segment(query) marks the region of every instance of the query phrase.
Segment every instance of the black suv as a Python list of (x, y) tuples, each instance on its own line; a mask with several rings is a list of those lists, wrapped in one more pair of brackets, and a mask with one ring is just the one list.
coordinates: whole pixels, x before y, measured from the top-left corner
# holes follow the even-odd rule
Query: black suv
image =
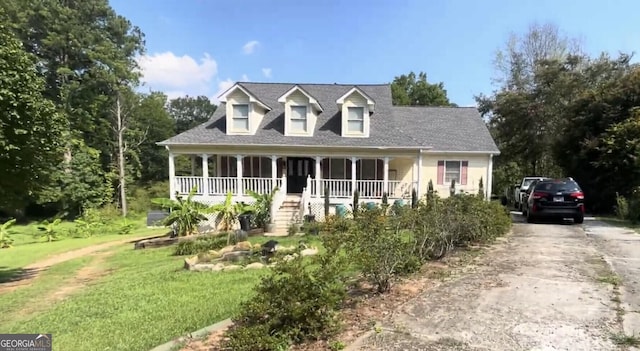
[(533, 223), (536, 219), (551, 218), (555, 218), (560, 219), (569, 217), (574, 219), (574, 223), (583, 223), (584, 219), (584, 194), (577, 182), (570, 178), (552, 179), (540, 181), (533, 185), (526, 202), (523, 215), (525, 215), (528, 223)]

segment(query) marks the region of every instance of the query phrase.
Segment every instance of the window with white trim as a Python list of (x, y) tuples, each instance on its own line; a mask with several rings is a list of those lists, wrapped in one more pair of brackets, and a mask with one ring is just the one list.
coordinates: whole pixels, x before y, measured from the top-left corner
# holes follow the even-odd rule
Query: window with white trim
[(363, 159), (359, 161), (358, 160), (356, 170), (358, 179), (365, 180), (383, 180), (383, 161), (378, 159)]
[(298, 133), (303, 133), (307, 132), (307, 106), (301, 105), (295, 105), (291, 107), (291, 116), (290, 120), (291, 132)]
[(449, 184), (453, 179), (459, 185), (461, 178), (462, 161), (446, 161), (445, 164), (444, 176), (445, 174), (444, 180), (445, 184)]
[(232, 129), (236, 131), (249, 131), (249, 104), (234, 104), (233, 107), (232, 125)]
[(347, 131), (350, 133), (364, 133), (364, 107), (348, 107), (347, 122)]

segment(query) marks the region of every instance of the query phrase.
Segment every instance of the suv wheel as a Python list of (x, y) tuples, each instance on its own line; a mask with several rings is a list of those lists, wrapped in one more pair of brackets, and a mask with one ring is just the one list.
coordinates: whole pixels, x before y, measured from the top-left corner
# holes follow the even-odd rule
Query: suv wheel
[(582, 224), (584, 220), (584, 215), (579, 215), (575, 217), (574, 218), (574, 223), (577, 224)]

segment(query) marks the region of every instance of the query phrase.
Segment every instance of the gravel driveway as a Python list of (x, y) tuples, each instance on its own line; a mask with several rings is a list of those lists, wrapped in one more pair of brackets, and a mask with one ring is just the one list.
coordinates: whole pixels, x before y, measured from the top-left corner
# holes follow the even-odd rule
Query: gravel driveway
[[(352, 350), (558, 350), (625, 350), (613, 343), (611, 336), (622, 331), (616, 277), (606, 259), (597, 249), (597, 241), (586, 236), (583, 226), (570, 224), (525, 224), (518, 215), (512, 233), (506, 241), (491, 248), (489, 252), (480, 258), (471, 272), (447, 279), (438, 287), (426, 291), (417, 298), (408, 302), (379, 329), (357, 345), (353, 345)], [(635, 254), (635, 271), (629, 270), (630, 275), (640, 270), (640, 249)]]

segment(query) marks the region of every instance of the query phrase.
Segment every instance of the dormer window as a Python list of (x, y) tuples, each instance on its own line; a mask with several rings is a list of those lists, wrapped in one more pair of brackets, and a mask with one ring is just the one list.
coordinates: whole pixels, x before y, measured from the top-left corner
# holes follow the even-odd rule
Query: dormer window
[(239, 84), (236, 84), (218, 97), (220, 102), (225, 104), (226, 120), (226, 133), (229, 135), (251, 135), (255, 134), (265, 114), (272, 109), (260, 100), (243, 86)]
[(312, 95), (300, 86), (295, 85), (278, 98), (278, 101), (284, 105), (284, 128), (285, 136), (307, 136), (312, 137), (315, 126), (318, 119), (318, 115), (324, 111), (319, 103)]
[(375, 108), (375, 102), (363, 91), (359, 87), (354, 87), (336, 100), (342, 116), (341, 121), (341, 135), (344, 137), (369, 137), (370, 131), (370, 120)]
[(364, 107), (348, 107), (347, 124), (347, 128), (349, 133), (364, 133)]
[(233, 113), (232, 120), (233, 118), (232, 127), (234, 131), (245, 132), (249, 131), (249, 104), (233, 104)]
[(291, 108), (291, 121), (290, 119), (291, 131), (294, 133), (307, 133), (307, 106), (297, 106), (293, 105)]

